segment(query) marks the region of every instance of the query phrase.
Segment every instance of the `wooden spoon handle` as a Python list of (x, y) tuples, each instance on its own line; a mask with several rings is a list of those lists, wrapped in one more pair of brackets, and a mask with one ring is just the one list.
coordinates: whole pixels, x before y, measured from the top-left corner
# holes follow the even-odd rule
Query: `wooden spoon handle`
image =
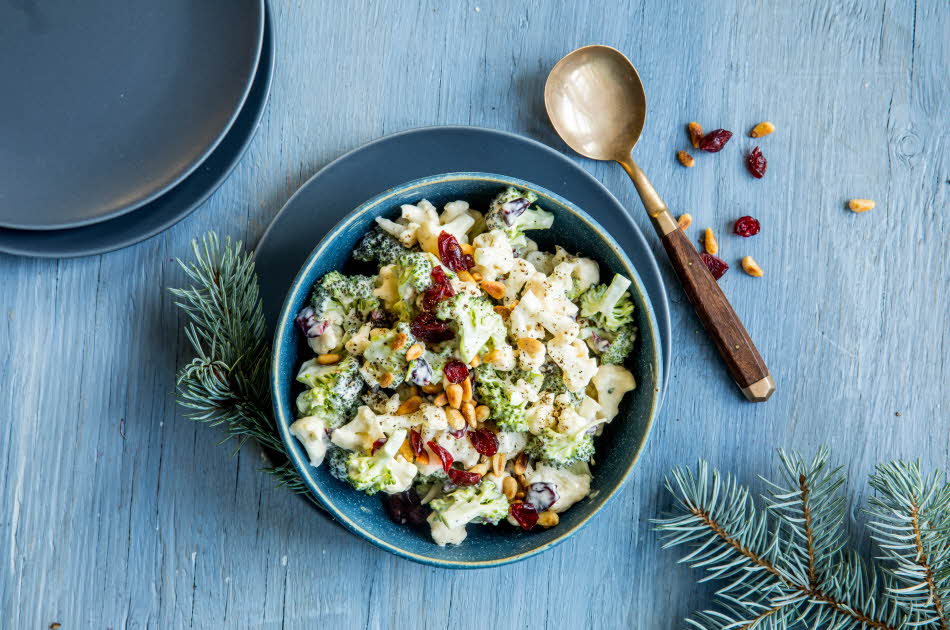
[(690, 301), (693, 305), (708, 334), (712, 338), (732, 377), (748, 400), (755, 402), (765, 402), (775, 390), (775, 383), (749, 335), (716, 281), (685, 234), (678, 226), (665, 204), (642, 170), (628, 154), (616, 159), (629, 175), (663, 243), (672, 264)]
[(685, 292), (707, 332), (714, 342), (732, 377), (749, 401), (760, 402), (767, 400), (775, 390), (775, 385), (766, 365), (745, 328), (718, 284), (683, 231), (678, 227), (660, 237)]

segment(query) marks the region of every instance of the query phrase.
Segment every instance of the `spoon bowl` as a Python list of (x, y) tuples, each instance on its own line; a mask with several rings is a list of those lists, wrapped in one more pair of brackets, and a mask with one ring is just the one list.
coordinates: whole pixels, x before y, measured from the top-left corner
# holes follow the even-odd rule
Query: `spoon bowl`
[(552, 70), (545, 86), (544, 99), (552, 123), (560, 137), (575, 151), (591, 159), (620, 161), (629, 157), (642, 132), (646, 115), (646, 95), (637, 71), (627, 58), (617, 50), (608, 46), (592, 45), (576, 50), (564, 57)]

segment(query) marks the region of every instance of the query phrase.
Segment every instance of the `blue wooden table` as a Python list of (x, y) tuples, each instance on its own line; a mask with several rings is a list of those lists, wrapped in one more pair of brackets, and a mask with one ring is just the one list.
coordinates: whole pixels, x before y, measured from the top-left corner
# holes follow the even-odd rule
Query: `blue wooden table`
[[(852, 509), (858, 517), (872, 464), (893, 457), (919, 457), (927, 467), (950, 465), (950, 265), (947, 261), (950, 230), (950, 6), (944, 0), (811, 2), (494, 2), (490, 1), (274, 2), (279, 56), (269, 110), (248, 154), (227, 183), (196, 214), (162, 235), (124, 251), (78, 260), (50, 261), (0, 257), (0, 597), (4, 628), (130, 628), (290, 627), (377, 628), (591, 627), (678, 628), (687, 612), (710, 603), (710, 589), (694, 586), (694, 574), (659, 549), (648, 522), (668, 503), (661, 481), (671, 467), (704, 457), (747, 480), (771, 470), (777, 445), (809, 452), (826, 443), (852, 476)], [(215, 432), (184, 419), (174, 400), (175, 372), (190, 356), (168, 288), (184, 283), (173, 257), (189, 257), (189, 241), (211, 229), (254, 243), (282, 204), (312, 173), (345, 151), (395, 130), (434, 124), (470, 124), (512, 130), (567, 150), (548, 126), (540, 99), (546, 72), (568, 50), (590, 43), (608, 43), (627, 53), (641, 72), (651, 110), (636, 156), (674, 212), (691, 212), (695, 231), (712, 226), (733, 269), (721, 282), (773, 371), (779, 390), (766, 405), (742, 401), (664, 262), (676, 338), (669, 392), (644, 457), (619, 497), (571, 541), (540, 557), (513, 566), (474, 572), (436, 570), (397, 559), (325, 522), (258, 472), (262, 458), (252, 447), (234, 456)], [(734, 146), (685, 170), (674, 159), (688, 121), (735, 130)], [(651, 230), (621, 168), (576, 158), (629, 207), (643, 231)], [(770, 161), (765, 180), (751, 180), (740, 161), (752, 124), (772, 120), (778, 131), (759, 142)], [(726, 235), (733, 219), (746, 213), (762, 220), (763, 232), (749, 241)], [(761, 263), (765, 278), (746, 277), (735, 262), (748, 253)], [(877, 209), (859, 216), (843, 207), (852, 196), (876, 199)], [(863, 548), (866, 532), (858, 525), (851, 533)]]

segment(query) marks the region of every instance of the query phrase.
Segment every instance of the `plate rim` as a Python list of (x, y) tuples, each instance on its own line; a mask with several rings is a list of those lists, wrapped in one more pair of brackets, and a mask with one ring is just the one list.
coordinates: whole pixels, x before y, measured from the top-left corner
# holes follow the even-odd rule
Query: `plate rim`
[(20, 224), (3, 221), (0, 217), (0, 229), (41, 232), (73, 229), (86, 227), (118, 218), (145, 206), (167, 193), (183, 182), (198, 170), (224, 140), (232, 128), (239, 115), (243, 110), (255, 82), (264, 48), (264, 33), (269, 19), (267, 0), (253, 0), (257, 15), (256, 36), (256, 47), (249, 66), (246, 70), (247, 77), (240, 96), (237, 100), (227, 120), (213, 140), (186, 168), (147, 195), (116, 207), (101, 214), (83, 219), (39, 225), (31, 224)]
[[(270, 353), (269, 375), (272, 405), (278, 430), (290, 460), (308, 487), (308, 491), (333, 520), (342, 525), (349, 531), (374, 545), (399, 557), (430, 566), (452, 569), (472, 569), (497, 567), (522, 561), (554, 548), (569, 539), (597, 516), (626, 484), (645, 449), (663, 405), (664, 351), (655, 308), (636, 267), (610, 232), (588, 213), (568, 199), (544, 187), (514, 176), (474, 171), (456, 171), (416, 178), (381, 191), (357, 206), (345, 215), (315, 244), (298, 270), (281, 307)], [(286, 336), (294, 333), (291, 311), (292, 298), (302, 291), (306, 294), (311, 288), (301, 286), (301, 280), (317, 262), (320, 253), (330, 245), (329, 241), (365, 212), (394, 196), (419, 187), (462, 178), (492, 181), (506, 185), (529, 188), (548, 198), (591, 225), (617, 254), (631, 275), (633, 283), (647, 307), (646, 315), (654, 345), (654, 356), (651, 362), (657, 373), (654, 378), (657, 385), (652, 393), (650, 409), (642, 438), (616, 486), (603, 494), (601, 503), (595, 510), (552, 540), (534, 549), (497, 559), (476, 561), (444, 560), (412, 552), (374, 535), (357, 524), (330, 501), (313, 478), (308, 459), (291, 445), (295, 439), (289, 432), (294, 414), (284, 399), (276, 394), (282, 372), (277, 360), (282, 352)]]
[[(257, 79), (261, 77), (263, 94), (246, 135), (225, 166), (200, 193), (155, 225), (145, 230), (115, 241), (107, 233), (94, 235), (93, 240), (107, 243), (85, 248), (26, 247), (0, 242), (0, 255), (41, 259), (72, 259), (104, 254), (130, 247), (163, 233), (188, 217), (204, 204), (227, 180), (241, 161), (256, 136), (270, 100), (270, 94), (277, 65), (276, 22), (268, 0), (264, 0), (265, 6), (265, 44), (252, 86), (257, 86)], [(62, 232), (107, 229), (110, 222), (132, 220), (134, 213), (127, 214), (89, 225), (60, 230), (22, 230), (0, 227), (0, 233), (18, 233), (40, 238)], [(163, 201), (161, 196), (135, 211), (147, 211), (149, 205)], [(245, 100), (245, 106), (238, 114), (243, 114), (248, 104)], [(194, 172), (190, 177), (197, 177), (200, 173)], [(185, 185), (189, 177), (178, 184)], [(175, 191), (176, 187), (168, 191), (166, 195)], [(207, 158), (200, 166), (206, 165)]]

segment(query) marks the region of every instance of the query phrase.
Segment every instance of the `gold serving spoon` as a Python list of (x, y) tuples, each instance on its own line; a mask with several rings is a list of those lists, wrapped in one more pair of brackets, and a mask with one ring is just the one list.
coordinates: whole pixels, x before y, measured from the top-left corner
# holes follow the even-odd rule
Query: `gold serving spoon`
[(547, 112), (554, 127), (562, 139), (577, 152), (592, 159), (616, 161), (625, 169), (634, 184), (686, 293), (710, 337), (714, 342), (732, 377), (749, 401), (760, 402), (767, 400), (775, 390), (775, 383), (749, 335), (714, 278), (642, 170), (632, 158), (631, 153), (641, 134), (646, 116), (646, 96), (636, 69), (622, 53), (610, 47), (594, 45), (573, 51), (558, 62), (548, 76), (544, 95)]

